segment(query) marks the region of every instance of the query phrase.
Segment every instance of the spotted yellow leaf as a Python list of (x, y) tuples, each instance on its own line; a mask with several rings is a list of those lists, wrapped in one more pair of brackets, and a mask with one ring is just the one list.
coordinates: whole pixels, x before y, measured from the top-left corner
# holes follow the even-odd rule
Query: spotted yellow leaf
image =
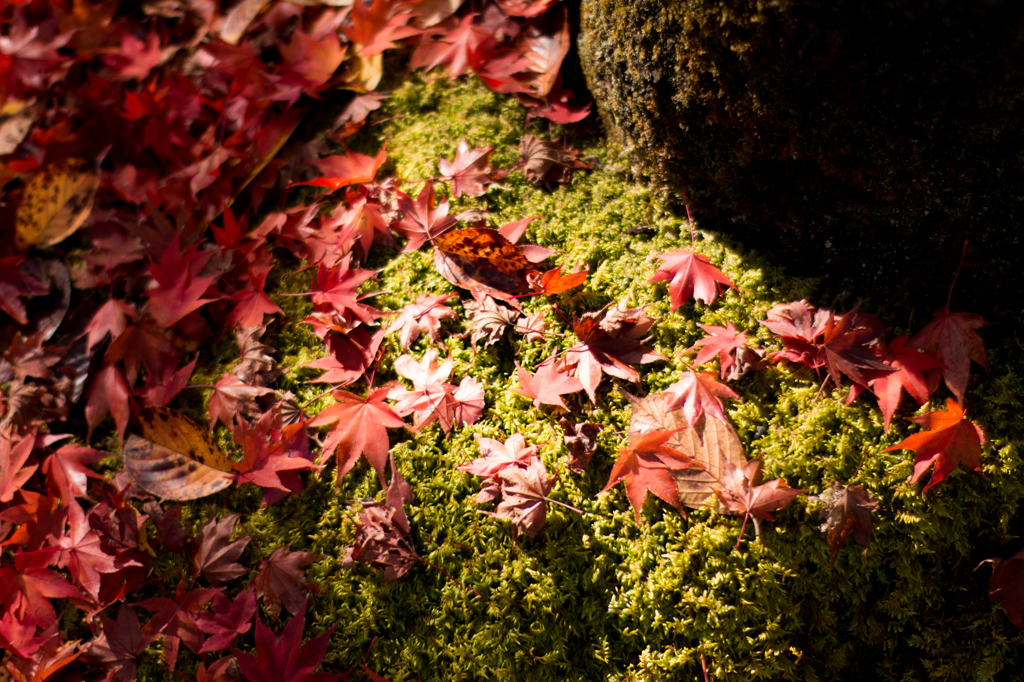
[(17, 210), (15, 242), (18, 249), (25, 250), (33, 246), (48, 246), (61, 242), (78, 229), (86, 220), (92, 209), (94, 197), (100, 182), (99, 175), (80, 160), (72, 159), (45, 167), (29, 179), (20, 205)]
[(232, 480), (232, 463), (217, 445), (208, 431), (180, 412), (164, 407), (150, 407), (140, 412), (132, 423), (134, 432), (126, 439), (123, 453), (126, 470), (135, 482), (148, 492), (167, 499), (186, 500), (208, 496), (229, 486)]

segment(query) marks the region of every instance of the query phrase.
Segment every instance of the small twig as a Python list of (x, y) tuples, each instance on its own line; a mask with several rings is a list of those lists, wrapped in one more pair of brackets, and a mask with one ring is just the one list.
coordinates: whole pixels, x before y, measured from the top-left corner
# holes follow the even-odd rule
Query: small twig
[(472, 588), (469, 588), (442, 568), (425, 558), (417, 555), (417, 558), (421, 561), (432, 567), (444, 575), (450, 580), (466, 591), (471, 592), (478, 598), (482, 598), (482, 595), (476, 590)]

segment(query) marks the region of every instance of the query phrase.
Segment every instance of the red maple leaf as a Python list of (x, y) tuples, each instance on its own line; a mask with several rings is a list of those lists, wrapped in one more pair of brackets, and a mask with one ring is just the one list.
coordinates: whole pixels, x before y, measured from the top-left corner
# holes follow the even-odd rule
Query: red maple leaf
[(446, 382), (451, 373), (453, 361), (449, 357), (441, 365), (437, 365), (437, 351), (431, 347), (419, 362), (407, 355), (400, 356), (394, 363), (395, 372), (413, 382), (414, 387), (411, 391), (401, 386), (391, 387), (387, 398), (397, 401), (394, 407), (396, 413), (403, 416), (413, 414), (414, 430), (418, 430), (437, 420), (446, 434), (453, 426), (472, 423), (481, 415), (484, 405), (484, 394), (482, 385), (470, 377), (465, 377), (458, 387)]
[(58, 567), (69, 568), (72, 578), (78, 586), (94, 597), (98, 597), (101, 573), (113, 573), (128, 565), (141, 565), (134, 561), (121, 561), (103, 551), (100, 536), (88, 525), (84, 512), (79, 504), (72, 499), (67, 508), (68, 534), (55, 538), (51, 538), (51, 544), (61, 549), (57, 562)]
[[(78, 497), (87, 497), (87, 478), (101, 479), (105, 478), (87, 467), (96, 463), (112, 454), (75, 444), (68, 444), (51, 453), (43, 463), (42, 472), (46, 475), (49, 489), (59, 494), (66, 504), (71, 500)], [(2, 462), (4, 445), (0, 444), (0, 462)], [(2, 492), (0, 493), (0, 501), (5, 501)], [(4, 486), (0, 484), (0, 492)]]
[(262, 326), (264, 315), (283, 314), (283, 310), (265, 294), (264, 288), (268, 272), (262, 268), (248, 271), (247, 284), (229, 297), (236, 305), (227, 318), (226, 324), (230, 327), (248, 328)]
[(335, 155), (308, 162), (319, 170), (325, 176), (311, 181), (296, 183), (294, 185), (310, 185), (328, 188), (332, 192), (348, 185), (371, 182), (374, 178), (377, 171), (386, 159), (386, 145), (383, 145), (375, 157), (349, 151), (344, 155)]
[(831, 486), (818, 499), (826, 505), (819, 511), (819, 518), (826, 520), (821, 529), (827, 533), (827, 540), (830, 550), (830, 565), (851, 535), (864, 549), (864, 555), (872, 539), (873, 529), (872, 513), (879, 502), (859, 486), (845, 487), (834, 481)]
[(112, 341), (104, 356), (105, 363), (112, 364), (121, 361), (124, 367), (126, 380), (130, 386), (135, 386), (140, 367), (144, 367), (150, 374), (162, 376), (165, 365), (176, 364), (178, 357), (174, 346), (163, 331), (157, 328), (147, 319), (137, 324), (128, 325), (122, 333)]
[(943, 367), (939, 362), (924, 352), (906, 346), (908, 335), (901, 335), (888, 344), (887, 351), (889, 356), (886, 365), (894, 371), (884, 373), (868, 381), (869, 385), (876, 396), (884, 418), (884, 429), (888, 432), (892, 416), (898, 407), (904, 391), (910, 394), (920, 407), (925, 404), (936, 386), (930, 386), (923, 373)]
[(352, 253), (345, 256), (335, 267), (328, 267), (322, 262), (317, 270), (312, 287), (312, 302), (322, 310), (334, 311), (346, 320), (357, 318), (365, 323), (372, 323), (379, 313), (358, 301), (366, 296), (357, 293), (359, 286), (374, 275), (375, 271), (349, 267)]
[(504, 177), (507, 171), (495, 169), (489, 166), (489, 158), (494, 149), (491, 145), (484, 147), (476, 147), (470, 150), (466, 140), (461, 140), (458, 144), (455, 159), (450, 162), (445, 159), (439, 159), (439, 167), (442, 174), (439, 180), (452, 180), (452, 192), (454, 197), (464, 195), (477, 197), (481, 196), (487, 191), (485, 186)]
[(400, 332), (399, 342), (403, 350), (407, 350), (422, 332), (428, 336), (435, 342), (440, 343), (440, 320), (456, 318), (456, 313), (450, 308), (441, 304), (455, 297), (455, 294), (431, 296), (427, 295), (420, 295), (414, 302), (404, 306), (396, 317), (387, 328), (387, 333)]
[(323, 410), (309, 422), (310, 426), (336, 425), (327, 437), (322, 450), (321, 459), (337, 452), (337, 478), (339, 482), (355, 464), (360, 455), (364, 455), (377, 472), (382, 485), (384, 484), (384, 469), (389, 448), (387, 428), (401, 428), (407, 425), (384, 401), (391, 387), (385, 386), (373, 390), (367, 397), (363, 398), (343, 390), (333, 391), (332, 396), (336, 402)]
[(16, 437), (13, 429), (9, 429), (0, 435), (0, 502), (10, 502), (14, 496), (37, 469), (38, 464), (24, 466), (32, 452), (35, 440), (34, 436), (26, 436)]
[(503, 443), (494, 439), (479, 436), (475, 437), (482, 456), (468, 463), (459, 465), (458, 469), (477, 476), (486, 477), (492, 476), (504, 468), (511, 465), (527, 466), (535, 457), (538, 450), (537, 446), (527, 446), (524, 437), (518, 433), (512, 435)]
[(203, 269), (215, 252), (214, 250), (199, 250), (197, 246), (193, 245), (185, 249), (181, 248), (179, 234), (175, 234), (159, 261), (151, 261), (149, 269), (157, 286), (146, 290), (146, 294), (150, 300), (146, 308), (155, 323), (162, 328), (170, 327), (191, 312), (217, 299), (203, 297), (217, 276), (199, 276)]
[(9, 256), (0, 259), (0, 310), (4, 311), (19, 324), (27, 324), (28, 320), (24, 303), (20, 298), (29, 298), (46, 294), (50, 289), (28, 273), (24, 273), (21, 269), (25, 262), (25, 256)]
[(251, 585), (241, 592), (232, 600), (219, 593), (213, 594), (209, 611), (198, 611), (195, 615), (195, 623), (199, 630), (211, 636), (204, 642), (197, 653), (204, 653), (222, 650), (228, 648), (239, 634), (244, 634), (250, 630), (256, 610), (256, 597), (254, 589)]
[(381, 241), (393, 244), (393, 239), (388, 231), (388, 222), (381, 213), (383, 208), (380, 203), (370, 200), (370, 194), (365, 185), (346, 188), (346, 202), (348, 208), (337, 217), (330, 220), (342, 226), (338, 236), (338, 243), (354, 242), (366, 258), (375, 239), (379, 234)]
[(413, 491), (396, 467), (392, 453), (391, 458), (392, 479), (388, 487), (384, 504), (373, 502), (364, 502), (356, 524), (356, 537), (343, 560), (343, 566), (351, 567), (355, 561), (366, 563), (376, 568), (384, 570), (383, 578), (388, 581), (397, 579), (409, 571), (420, 559), (412, 544), (410, 527), (404, 506), (413, 499)]
[(202, 614), (208, 613), (202, 608), (221, 590), (208, 588), (188, 589), (184, 577), (176, 587), (174, 599), (159, 597), (151, 598), (138, 602), (140, 606), (155, 613), (142, 631), (143, 636), (151, 642), (159, 636), (164, 638), (164, 659), (173, 671), (180, 643), (184, 643), (189, 650), (197, 654), (201, 652), (205, 638), (202, 630), (198, 627), (197, 618)]
[(1024, 629), (1024, 548), (1006, 560), (998, 558), (989, 559), (981, 563), (991, 563), (993, 568), (988, 593), (989, 599), (994, 602), (998, 601), (1012, 624), (1019, 629)]
[(934, 311), (932, 322), (910, 339), (908, 346), (922, 350), (928, 353), (943, 365), (942, 375), (947, 386), (961, 404), (963, 401), (972, 360), (988, 372), (984, 343), (975, 331), (987, 322), (980, 316), (968, 313), (948, 313), (948, 307)]
[(973, 470), (980, 471), (981, 445), (987, 443), (981, 428), (964, 417), (964, 412), (958, 403), (951, 398), (946, 401), (946, 409), (934, 411), (911, 419), (928, 430), (910, 436), (897, 444), (886, 448), (885, 452), (900, 449), (916, 450), (914, 472), (910, 479), (914, 483), (930, 468), (934, 465), (931, 478), (922, 491), (924, 495), (931, 487), (940, 482), (961, 463)]
[(292, 488), (285, 484), (282, 475), (286, 479), (288, 473), (317, 468), (316, 464), (305, 457), (301, 451), (293, 448), (289, 436), (304, 436), (305, 424), (301, 423), (285, 427), (285, 433), (279, 443), (271, 439), (271, 423), (276, 416), (271, 410), (262, 416), (257, 424), (253, 425), (241, 418), (237, 418), (233, 431), (234, 441), (243, 447), (243, 461), (232, 465), (238, 473), (236, 479), (238, 483), (250, 483), (266, 488), (274, 488), (286, 494), (292, 492)]
[(702, 415), (706, 412), (723, 422), (727, 422), (721, 401), (722, 396), (737, 399), (741, 397), (727, 386), (717, 381), (712, 373), (703, 372), (699, 373), (689, 369), (684, 373), (682, 378), (669, 387), (663, 394), (667, 410), (672, 411), (682, 408), (683, 414), (691, 428), (695, 425)]
[(498, 471), (492, 479), (492, 490), (487, 490), (487, 496), (500, 494), (501, 498), (494, 512), (487, 512), (490, 516), (510, 521), (512, 524), (513, 538), (525, 532), (530, 539), (534, 539), (546, 520), (546, 502), (554, 503), (581, 514), (580, 510), (547, 497), (554, 484), (555, 476), (548, 476), (548, 472), (539, 458), (533, 457), (526, 466), (509, 466)]
[(725, 327), (710, 325), (699, 325), (709, 336), (700, 339), (692, 346), (685, 350), (689, 351), (697, 348), (701, 348), (691, 366), (697, 367), (711, 360), (717, 354), (719, 358), (720, 368), (720, 378), (724, 381), (736, 359), (736, 351), (746, 346), (748, 341), (744, 332), (736, 330), (731, 320), (728, 320)]
[(685, 518), (675, 481), (671, 474), (673, 470), (692, 468), (703, 468), (703, 466), (684, 453), (664, 445), (676, 432), (667, 430), (656, 430), (645, 433), (632, 433), (629, 447), (619, 450), (619, 456), (612, 469), (607, 484), (598, 494), (606, 492), (621, 481), (625, 485), (626, 493), (634, 512), (636, 522), (640, 524), (640, 513), (649, 492), (676, 508)]
[(820, 365), (826, 367), (829, 376), (838, 388), (842, 375), (848, 376), (856, 385), (867, 386), (867, 378), (863, 375), (862, 370), (886, 371), (890, 369), (878, 358), (881, 350), (878, 346), (881, 337), (885, 330), (878, 318), (873, 315), (858, 313), (856, 308), (838, 318), (830, 313), (824, 328), (821, 341), (818, 345), (818, 356)]
[(403, 251), (415, 251), (426, 242), (431, 241), (457, 223), (455, 218), (448, 215), (449, 205), (447, 198), (434, 206), (435, 192), (432, 181), (427, 181), (418, 196), (415, 202), (406, 194), (400, 191), (396, 192), (402, 217), (394, 226), (396, 231), (409, 239)]
[(313, 672), (320, 664), (326, 653), (329, 639), (336, 626), (332, 626), (327, 631), (302, 645), (302, 633), (304, 626), (306, 602), (284, 628), (280, 636), (276, 636), (257, 616), (255, 630), (256, 656), (233, 649), (243, 677), (251, 682), (335, 682), (341, 679), (341, 675)]
[(478, 62), (477, 54), (481, 45), (491, 37), (490, 33), (473, 23), (474, 14), (464, 16), (456, 28), (445, 31), (440, 25), (429, 31), (443, 34), (440, 39), (421, 43), (414, 52), (410, 61), (410, 66), (415, 69), (422, 68), (427, 72), (439, 65), (445, 65), (450, 76), (461, 76)]
[(43, 551), (25, 552), (19, 551), (15, 554), (13, 566), (0, 562), (0, 585), (7, 586), (0, 596), (0, 603), (4, 610), (11, 610), (20, 620), (34, 619), (41, 629), (45, 630), (57, 622), (57, 617), (50, 599), (82, 599), (84, 595), (59, 575), (47, 567), (57, 559), (55, 551)]
[(83, 658), (88, 661), (100, 664), (107, 672), (107, 678), (126, 682), (137, 679), (137, 665), (138, 655), (153, 641), (143, 635), (136, 612), (128, 603), (121, 603), (116, 621), (102, 614), (99, 615), (100, 633), (83, 647)]
[(231, 537), (233, 529), (240, 515), (236, 514), (228, 514), (219, 520), (211, 519), (202, 526), (196, 536), (196, 545), (189, 555), (193, 575), (201, 574), (216, 586), (223, 581), (231, 580), (247, 573), (249, 569), (236, 561), (252, 538), (248, 535), (242, 535), (232, 542)]
[(187, 385), (199, 359), (198, 354), (191, 362), (178, 368), (172, 363), (163, 364), (158, 374), (151, 373), (146, 375), (144, 386), (136, 390), (136, 395), (146, 406), (165, 406)]
[(789, 488), (784, 480), (778, 478), (761, 485), (761, 459), (757, 459), (740, 468), (730, 462), (726, 462), (726, 468), (722, 476), (723, 490), (713, 489), (724, 510), (728, 514), (743, 515), (744, 519), (738, 537), (736, 546), (739, 547), (748, 520), (753, 517), (756, 535), (761, 534), (758, 519), (770, 521), (774, 520), (771, 512), (779, 510), (805, 491)]
[(360, 0), (355, 0), (351, 13), (352, 27), (342, 27), (349, 39), (359, 47), (360, 54), (366, 58), (396, 47), (395, 41), (419, 34), (422, 30), (408, 25), (416, 15), (405, 10), (405, 3), (388, 0), (375, 0), (369, 8)]
[(709, 257), (686, 249), (681, 249), (655, 256), (664, 262), (648, 281), (651, 283), (670, 280), (669, 291), (672, 310), (679, 308), (691, 297), (711, 306), (717, 298), (720, 284), (736, 288), (729, 278), (712, 264)]
[(517, 377), (519, 385), (515, 392), (533, 400), (534, 406), (538, 407), (542, 404), (548, 404), (557, 406), (568, 411), (568, 408), (561, 399), (562, 395), (577, 392), (584, 389), (584, 385), (577, 378), (570, 375), (564, 366), (557, 362), (547, 362), (539, 367), (534, 375), (517, 365)]
[(91, 435), (96, 426), (110, 413), (114, 417), (120, 442), (123, 442), (124, 435), (130, 416), (131, 391), (119, 367), (107, 363), (93, 378), (87, 397), (87, 403), (85, 407), (85, 414), (88, 427), (86, 442), (91, 441)]
[(565, 365), (575, 367), (575, 375), (580, 381), (592, 402), (596, 403), (596, 388), (604, 374), (639, 383), (639, 373), (629, 365), (642, 364), (667, 359), (643, 344), (642, 339), (655, 321), (642, 313), (642, 308), (626, 309), (620, 304), (607, 311), (586, 313), (572, 325), (574, 332), (581, 342), (567, 350), (565, 356)]
[(289, 612), (295, 614), (302, 606), (304, 599), (303, 590), (316, 590), (316, 586), (306, 580), (303, 574), (302, 568), (318, 559), (320, 555), (299, 551), (291, 551), (286, 547), (278, 547), (270, 557), (261, 562), (256, 576), (253, 582), (257, 594), (263, 601), (264, 607), (272, 614), (280, 614), (282, 606)]
[(262, 396), (274, 394), (274, 389), (247, 384), (238, 377), (225, 371), (220, 379), (214, 386), (214, 393), (210, 398), (208, 409), (209, 424), (212, 431), (219, 420), (229, 427), (233, 426), (235, 415), (240, 414), (250, 416), (255, 416), (261, 412), (256, 403), (256, 399)]

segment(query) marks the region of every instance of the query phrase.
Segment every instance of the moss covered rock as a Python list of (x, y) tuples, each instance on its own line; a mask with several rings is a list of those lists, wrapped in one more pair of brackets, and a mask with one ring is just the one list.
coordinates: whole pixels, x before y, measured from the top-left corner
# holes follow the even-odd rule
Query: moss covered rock
[(801, 274), (825, 277), (833, 292), (850, 291), (885, 302), (909, 277), (908, 295), (949, 287), (967, 237), (970, 242), (961, 304), (983, 313), (1005, 311), (996, 296), (1015, 295), (1024, 281), (1017, 263), (1024, 252), (1019, 226), (1024, 212), (1024, 133), (1020, 125), (1024, 106), (1024, 12), (1014, 2), (789, 0), (770, 2), (747, 0), (583, 0), (579, 55), (606, 127), (627, 147), (632, 158), (680, 203), (686, 195), (705, 228), (728, 233)]

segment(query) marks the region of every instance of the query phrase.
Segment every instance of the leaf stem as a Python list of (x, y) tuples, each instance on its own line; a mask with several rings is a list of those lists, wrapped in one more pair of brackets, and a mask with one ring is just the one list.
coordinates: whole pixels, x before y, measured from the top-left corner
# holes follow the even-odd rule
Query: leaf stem
[(417, 557), (420, 561), (425, 563), (441, 573), (464, 590), (471, 592), (478, 598), (482, 598), (482, 595), (476, 590), (472, 588), (469, 588), (442, 568), (425, 558), (417, 555)]
[(953, 291), (958, 277), (962, 268), (965, 257), (968, 244), (968, 239), (965, 238), (962, 250), (960, 261), (952, 283), (951, 284), (945, 310), (947, 317), (950, 313), (950, 304)]

